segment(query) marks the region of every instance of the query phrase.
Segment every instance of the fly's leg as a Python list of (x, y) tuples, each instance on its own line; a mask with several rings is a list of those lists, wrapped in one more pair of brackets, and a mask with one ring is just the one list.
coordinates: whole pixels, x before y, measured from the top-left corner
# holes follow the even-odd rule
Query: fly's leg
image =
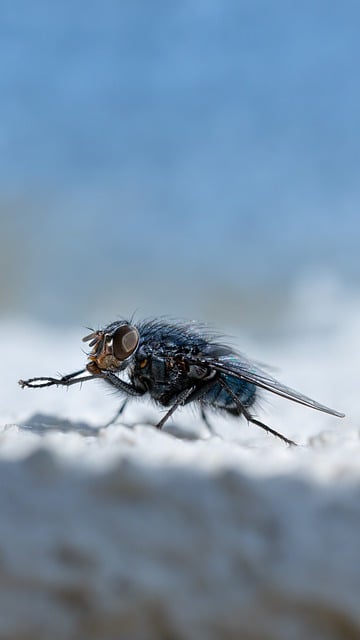
[(75, 377), (83, 373), (84, 373), (85, 369), (77, 371), (71, 374), (68, 374), (60, 378), (44, 377), (39, 377), (33, 378), (26, 380), (19, 380), (19, 385), (23, 388), (27, 387), (30, 388), (42, 388), (52, 386), (69, 386), (93, 379), (103, 377), (98, 375), (90, 375), (79, 378)]
[[(109, 371), (104, 370), (100, 376), (96, 376), (101, 378), (107, 382), (118, 390), (123, 392), (129, 396), (138, 397), (142, 396), (146, 393), (146, 389), (140, 389), (125, 381), (118, 377), (113, 373)], [(124, 408), (123, 406), (121, 410)]]
[(122, 413), (125, 408), (126, 404), (128, 403), (128, 399), (126, 398), (121, 405), (119, 409), (110, 421), (104, 425), (103, 424), (103, 428), (106, 428), (116, 423), (117, 420)]
[(169, 410), (163, 417), (160, 421), (156, 426), (157, 429), (162, 429), (165, 423), (171, 416), (177, 408), (185, 404), (190, 395), (192, 394), (196, 387), (192, 387), (187, 389), (178, 395), (174, 403)]
[(216, 433), (212, 425), (209, 421), (208, 417), (203, 407), (201, 407), (201, 417), (206, 426), (208, 430), (211, 434), (215, 434)]
[(231, 388), (221, 376), (218, 379), (219, 383), (223, 386), (232, 397), (240, 412), (243, 414), (247, 421), (252, 423), (260, 427), (269, 433), (279, 438), (286, 443), (293, 446), (297, 446), (295, 442), (287, 438), (280, 433), (271, 428), (264, 423), (256, 419), (251, 415), (247, 409), (241, 402)]
[(82, 370), (77, 371), (70, 374), (68, 374), (64, 376), (62, 376), (61, 380), (64, 381), (70, 380), (83, 373), (87, 370), (86, 369), (82, 369)]
[(297, 446), (297, 444), (293, 441), (292, 440), (287, 438), (278, 432), (274, 430), (267, 425), (260, 421), (256, 419), (245, 409), (244, 408), (243, 413), (243, 414), (247, 421), (252, 423), (260, 427), (266, 431), (267, 432), (279, 438), (285, 442), (286, 443), (292, 446)]
[[(94, 374), (77, 378), (77, 376), (85, 372), (87, 370), (83, 369), (60, 378), (42, 377), (33, 378), (26, 380), (20, 380), (19, 383), (22, 388), (26, 387), (31, 388), (41, 388), (61, 385), (66, 387), (86, 381), (94, 379), (103, 379), (117, 389), (131, 396), (140, 396), (144, 394), (146, 390), (139, 390), (122, 380), (112, 373), (104, 370), (101, 374)], [(123, 411), (128, 401), (127, 397), (121, 405), (115, 416), (106, 424), (101, 427), (101, 428), (109, 426), (114, 423)]]
[[(201, 400), (202, 396), (203, 396), (213, 387), (217, 380), (217, 378), (213, 378), (210, 380), (206, 381), (200, 386), (195, 387), (191, 395), (187, 398), (187, 402), (192, 402), (196, 401)], [(201, 406), (201, 417), (207, 428), (210, 433), (217, 435), (215, 430), (210, 422), (203, 406)]]
[(86, 371), (84, 369), (67, 375), (60, 378), (42, 377), (33, 378), (26, 380), (19, 380), (20, 387), (41, 388), (51, 386), (56, 386), (60, 385), (65, 386), (69, 386), (93, 379), (103, 379), (119, 390), (124, 392), (128, 395), (133, 396), (143, 396), (146, 390), (139, 389), (117, 377), (116, 375), (109, 371), (105, 370), (98, 374), (93, 374), (77, 378), (76, 376)]
[[(113, 373), (105, 371), (103, 374), (103, 379), (120, 391), (122, 391), (131, 396), (142, 396), (147, 392), (146, 388), (142, 389), (137, 388), (114, 375)], [(194, 392), (195, 386), (187, 389), (178, 395), (173, 405), (156, 426), (156, 428), (161, 429), (177, 408), (185, 404), (190, 395)], [(123, 411), (124, 405), (121, 408)]]
[[(190, 390), (186, 393), (185, 398), (182, 402), (184, 404), (200, 400), (202, 396), (206, 394), (214, 385), (214, 379), (211, 379), (202, 383), (202, 385), (193, 386)], [(203, 406), (201, 406), (201, 417), (210, 433), (216, 433), (208, 419), (207, 415)], [(165, 416), (166, 420), (168, 418)]]
[[(144, 395), (146, 393), (146, 389), (139, 389), (127, 382), (118, 377), (113, 373), (109, 371), (103, 371), (101, 376), (104, 381), (108, 382), (111, 386), (115, 388), (119, 391), (124, 393), (128, 396), (137, 397)], [(112, 419), (101, 428), (105, 428), (115, 423), (117, 419), (121, 414), (125, 408), (129, 398), (125, 398), (118, 411)]]

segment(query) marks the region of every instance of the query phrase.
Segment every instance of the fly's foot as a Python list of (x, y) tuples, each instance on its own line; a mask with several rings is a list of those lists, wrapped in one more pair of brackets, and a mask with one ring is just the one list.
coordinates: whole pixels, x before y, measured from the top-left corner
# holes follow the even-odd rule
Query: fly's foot
[(34, 378), (26, 380), (19, 380), (18, 383), (22, 388), (41, 388), (58, 384), (63, 384), (62, 379), (57, 379), (46, 377), (37, 377), (39, 378)]

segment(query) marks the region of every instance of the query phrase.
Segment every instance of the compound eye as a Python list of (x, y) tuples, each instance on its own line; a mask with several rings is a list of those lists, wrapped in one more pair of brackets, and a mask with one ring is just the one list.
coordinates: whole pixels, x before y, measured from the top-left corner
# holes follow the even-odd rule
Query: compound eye
[(117, 329), (113, 336), (113, 353), (115, 357), (119, 360), (124, 360), (130, 356), (135, 350), (138, 345), (139, 341), (139, 335), (138, 330), (134, 327), (130, 325), (124, 325)]

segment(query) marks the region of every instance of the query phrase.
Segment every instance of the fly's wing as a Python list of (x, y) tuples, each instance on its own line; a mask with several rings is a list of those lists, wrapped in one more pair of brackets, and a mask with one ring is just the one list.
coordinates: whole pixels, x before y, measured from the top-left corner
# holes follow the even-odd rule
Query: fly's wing
[(199, 356), (187, 356), (186, 359), (190, 364), (204, 365), (226, 375), (246, 381), (253, 384), (258, 387), (287, 399), (320, 411), (342, 418), (345, 414), (332, 409), (285, 385), (273, 377), (268, 375), (258, 367), (236, 352), (225, 346), (212, 344), (214, 345), (209, 345), (208, 353), (204, 352), (200, 353)]

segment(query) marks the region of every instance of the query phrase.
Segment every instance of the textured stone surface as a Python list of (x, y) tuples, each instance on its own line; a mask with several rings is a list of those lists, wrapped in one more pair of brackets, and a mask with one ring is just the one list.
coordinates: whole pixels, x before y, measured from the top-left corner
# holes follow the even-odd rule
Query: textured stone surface
[(0, 530), (0, 637), (46, 639), (55, 635), (60, 638), (205, 638), (305, 638), (358, 638), (360, 634), (360, 579), (359, 564), (360, 486), (343, 485), (336, 488), (283, 475), (257, 478), (224, 467), (212, 473), (186, 468), (140, 466), (125, 456), (108, 469), (99, 471), (63, 466), (47, 450), (39, 449), (24, 460), (2, 462), (0, 469), (0, 507), (2, 515)]

